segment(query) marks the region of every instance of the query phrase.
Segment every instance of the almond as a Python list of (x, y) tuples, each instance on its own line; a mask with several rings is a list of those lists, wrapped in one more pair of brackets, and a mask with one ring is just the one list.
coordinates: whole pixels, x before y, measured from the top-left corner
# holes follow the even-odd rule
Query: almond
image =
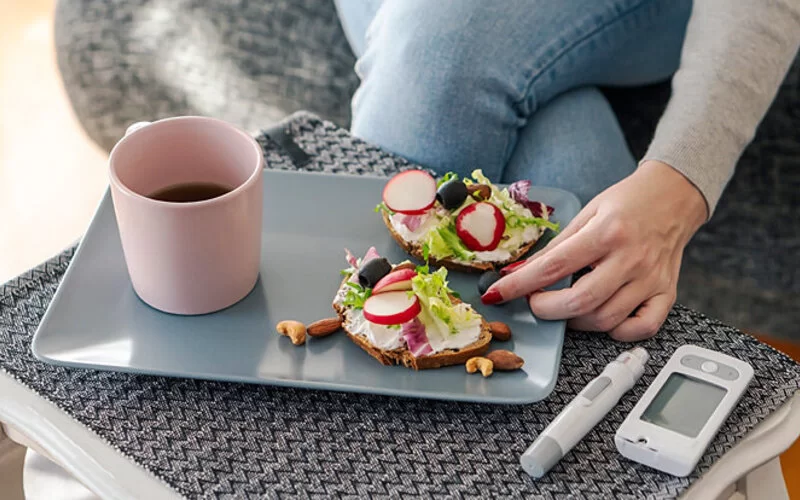
[(472, 184), (467, 187), (468, 194), (479, 200), (488, 200), (491, 196), (491, 189), (489, 186), (482, 184)]
[(401, 263), (393, 267), (392, 272), (397, 271), (404, 269), (416, 269), (416, 265), (412, 262), (408, 261)]
[(313, 337), (323, 337), (333, 333), (342, 328), (342, 319), (338, 317), (328, 318), (311, 323), (307, 328), (307, 334)]
[(494, 370), (501, 371), (511, 371), (519, 369), (524, 365), (524, 361), (521, 357), (510, 351), (506, 350), (496, 350), (485, 355), (486, 358), (492, 361)]
[(493, 340), (500, 341), (509, 341), (512, 335), (510, 327), (506, 324), (502, 322), (497, 321), (489, 323), (489, 328), (492, 334)]

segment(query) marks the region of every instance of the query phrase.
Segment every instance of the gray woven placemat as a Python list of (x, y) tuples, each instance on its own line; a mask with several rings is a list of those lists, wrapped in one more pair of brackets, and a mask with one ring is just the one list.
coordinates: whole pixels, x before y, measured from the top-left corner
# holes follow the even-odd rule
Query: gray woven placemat
[[(551, 397), (534, 405), (506, 406), (430, 401), (148, 376), (56, 367), (35, 360), (29, 348), (35, 330), (74, 252), (69, 250), (0, 288), (0, 369), (50, 401), (180, 493), (191, 498), (467, 497), (616, 498), (673, 498), (680, 493), (738, 440), (800, 387), (800, 367), (789, 358), (730, 327), (681, 306), (675, 307), (658, 336), (641, 344), (653, 355), (642, 380), (590, 434), (542, 480), (532, 481), (517, 464), (520, 453), (578, 391), (627, 345), (614, 342), (603, 335), (569, 332), (565, 340), (559, 378)], [(673, 351), (685, 342), (716, 349), (749, 362), (756, 371), (752, 385), (690, 478), (674, 478), (620, 458), (614, 447), (612, 435)], [(408, 164), (349, 136), (346, 132), (307, 114), (293, 116), (287, 127), (310, 159), (305, 169), (388, 174)], [(259, 137), (272, 168), (297, 168), (271, 139)]]

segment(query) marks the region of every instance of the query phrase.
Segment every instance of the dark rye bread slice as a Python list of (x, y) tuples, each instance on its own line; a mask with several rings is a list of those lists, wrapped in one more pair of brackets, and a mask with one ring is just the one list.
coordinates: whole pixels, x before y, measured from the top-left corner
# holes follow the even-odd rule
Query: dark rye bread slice
[[(481, 316), (481, 330), (478, 340), (460, 349), (448, 349), (429, 356), (416, 357), (406, 348), (399, 348), (391, 350), (380, 349), (372, 344), (364, 337), (353, 333), (349, 328), (349, 314), (353, 309), (334, 303), (333, 307), (342, 320), (342, 327), (353, 342), (382, 364), (387, 366), (400, 365), (416, 370), (431, 369), (454, 365), (465, 364), (468, 359), (485, 354), (488, 350), (492, 335), (488, 324), (485, 319)], [(451, 298), (455, 302), (460, 302), (455, 298)]]
[(468, 359), (485, 354), (488, 350), (492, 336), (487, 323), (483, 319), (480, 336), (477, 341), (463, 348), (456, 350), (445, 350), (429, 356), (415, 357), (407, 348), (400, 348), (392, 350), (386, 350), (378, 348), (370, 343), (365, 337), (351, 333), (348, 329), (346, 313), (343, 317), (343, 328), (351, 340), (383, 365), (401, 365), (416, 370), (431, 369), (454, 365), (465, 364)]
[[(540, 229), (539, 237), (527, 244), (521, 247), (506, 260), (497, 262), (487, 262), (483, 261), (479, 262), (467, 263), (456, 261), (450, 258), (440, 259), (429, 257), (428, 262), (432, 265), (442, 266), (450, 269), (465, 272), (480, 273), (490, 270), (499, 269), (518, 260), (531, 250), (543, 233)], [(394, 239), (406, 252), (420, 260), (424, 260), (422, 246), (415, 242), (411, 242), (407, 240), (395, 230), (387, 212), (383, 210), (382, 214), (383, 220), (387, 228)]]

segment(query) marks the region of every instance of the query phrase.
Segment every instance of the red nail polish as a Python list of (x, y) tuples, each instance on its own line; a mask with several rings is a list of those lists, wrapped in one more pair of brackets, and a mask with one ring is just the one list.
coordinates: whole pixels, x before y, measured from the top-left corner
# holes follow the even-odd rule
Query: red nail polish
[(481, 298), (482, 303), (486, 305), (493, 305), (498, 303), (503, 300), (502, 295), (496, 290), (488, 290)]
[(517, 262), (504, 267), (500, 270), (500, 275), (505, 275), (509, 274), (513, 272), (524, 265), (528, 262), (525, 260)]

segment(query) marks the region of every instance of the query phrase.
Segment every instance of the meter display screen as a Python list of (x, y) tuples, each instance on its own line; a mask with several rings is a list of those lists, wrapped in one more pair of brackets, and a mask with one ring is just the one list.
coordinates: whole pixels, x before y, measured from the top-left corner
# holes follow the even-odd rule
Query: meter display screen
[(726, 394), (727, 390), (718, 386), (676, 372), (671, 374), (656, 396), (642, 414), (641, 419), (645, 421), (676, 432), (691, 438), (697, 437), (704, 426)]

